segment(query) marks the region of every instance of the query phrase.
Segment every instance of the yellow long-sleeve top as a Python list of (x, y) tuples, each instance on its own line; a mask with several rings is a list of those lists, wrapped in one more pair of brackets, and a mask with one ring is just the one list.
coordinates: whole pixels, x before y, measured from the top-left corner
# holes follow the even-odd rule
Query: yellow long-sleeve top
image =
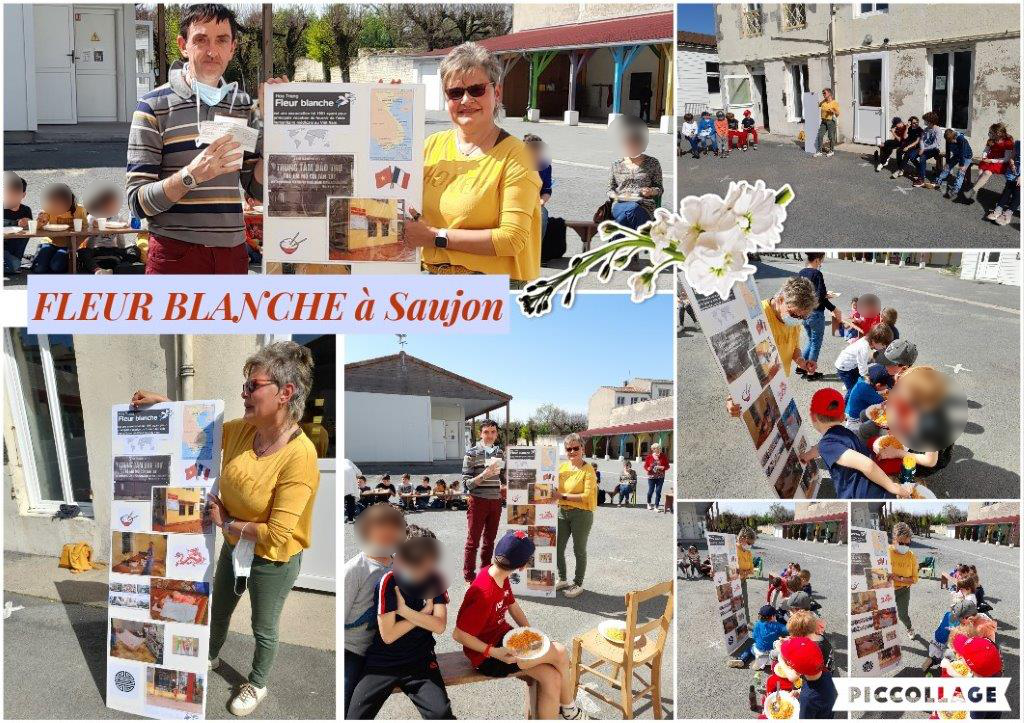
[(486, 274), (507, 274), (514, 280), (532, 280), (540, 275), (541, 219), (540, 195), (541, 181), (531, 154), (520, 140), (505, 133), (487, 153), (473, 158), (465, 155), (457, 149), (455, 130), (448, 130), (431, 135), (425, 142), (423, 205), (422, 214), (424, 223), (437, 228), (482, 230), (492, 229), (493, 256), (429, 247), (423, 249), (423, 262), (434, 264), (448, 263)]
[(559, 500), (558, 505), (562, 507), (575, 508), (594, 511), (597, 506), (597, 482), (595, 470), (588, 462), (578, 468), (566, 460), (559, 466), (559, 492), (563, 494), (584, 494), (583, 500)]
[(742, 573), (745, 572), (753, 572), (753, 556), (751, 550), (746, 550), (741, 546), (737, 545), (738, 570)]
[[(37, 218), (39, 222), (38, 231), (44, 231), (44, 225), (51, 224), (59, 224), (68, 226), (69, 230), (73, 229), (73, 221), (80, 218), (83, 222), (83, 229), (87, 218), (87, 213), (85, 209), (82, 205), (76, 205), (74, 210), (56, 216), (52, 216), (44, 211), (40, 212)], [(70, 239), (66, 237), (52, 238), (42, 236), (39, 240), (40, 243), (48, 243), (56, 247), (63, 248), (68, 248), (70, 245)]]
[(821, 120), (830, 120), (839, 116), (840, 112), (840, 107), (838, 103), (835, 99), (828, 101), (823, 100), (819, 102)]
[(799, 346), (802, 325), (790, 326), (781, 320), (771, 304), (772, 298), (762, 300), (762, 308), (780, 356), (784, 372), (787, 376), (790, 375), (793, 363), (793, 357)]
[(897, 551), (894, 546), (890, 545), (889, 550), (890, 563), (893, 575), (906, 578), (912, 578), (913, 583), (900, 583), (894, 582), (894, 588), (899, 588), (908, 587), (918, 581), (918, 567), (915, 554), (910, 550), (902, 554)]
[[(256, 428), (239, 418), (223, 424), (223, 464), (219, 483), (220, 497), (230, 516), (238, 520), (256, 522), (257, 536), (254, 555), (278, 562), (284, 562), (311, 545), (312, 510), (319, 483), (319, 472), (315, 446), (305, 434), (300, 434), (277, 452), (258, 458), (251, 447)], [(239, 540), (236, 535), (224, 535), (232, 546)]]

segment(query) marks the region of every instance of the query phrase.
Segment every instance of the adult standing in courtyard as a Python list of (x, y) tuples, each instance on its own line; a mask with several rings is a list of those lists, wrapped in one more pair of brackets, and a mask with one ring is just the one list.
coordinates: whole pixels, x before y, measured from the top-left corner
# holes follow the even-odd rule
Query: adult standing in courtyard
[(898, 618), (904, 624), (911, 639), (915, 638), (915, 633), (910, 616), (910, 600), (911, 586), (918, 582), (918, 567), (916, 557), (910, 548), (912, 533), (910, 526), (904, 522), (897, 522), (892, 529), (892, 543), (889, 548), (889, 554)]
[(469, 493), (467, 512), (467, 536), (464, 549), (463, 571), (466, 582), (472, 584), (477, 574), (477, 551), (480, 551), (480, 568), (484, 568), (491, 564), (496, 536), (502, 513), (501, 487), (505, 484), (504, 453), (498, 442), (498, 424), (490, 419), (485, 419), (480, 425), (480, 440), (467, 449), (463, 460), (462, 477), (465, 490)]
[[(168, 82), (141, 97), (134, 113), (128, 139), (126, 183), (127, 200), (133, 216), (147, 219), (150, 235), (145, 272), (151, 274), (247, 274), (248, 267), (241, 187), (249, 197), (263, 198), (262, 132), (257, 141), (255, 153), (245, 153), (229, 134), (202, 148), (195, 143), (201, 124), (225, 116), (251, 127), (258, 123), (252, 97), (239, 90), (237, 82), (226, 83), (223, 76), (236, 51), (239, 26), (233, 11), (223, 4), (195, 4), (182, 6), (177, 44), (185, 62), (181, 68), (169, 71)], [(270, 78), (267, 83), (287, 82), (286, 77)]]
[[(217, 668), (232, 616), (242, 594), (248, 591), (255, 648), (250, 673), (231, 700), (228, 708), (236, 717), (251, 714), (267, 694), (270, 673), (278, 648), (278, 628), (284, 605), (299, 573), (304, 550), (311, 546), (313, 507), (320, 480), (316, 447), (299, 426), (313, 380), (313, 358), (308, 348), (290, 340), (270, 344), (248, 358), (243, 368), (242, 397), (245, 411), (242, 417), (222, 424), (222, 461), (218, 495), (209, 496), (210, 518), (225, 536), (214, 572), (209, 651), (210, 669)], [(169, 401), (165, 396), (139, 390), (130, 401), (134, 407)], [(249, 572), (236, 576), (236, 566)]]
[[(833, 96), (831, 88), (826, 88), (822, 90), (823, 99), (818, 103), (821, 119), (816, 141), (816, 157), (825, 156), (832, 157), (838, 142), (837, 129), (837, 119), (840, 114), (840, 106)], [(827, 152), (823, 152), (823, 145), (826, 134), (828, 135), (829, 145)]]
[(523, 142), (502, 129), (496, 121), (502, 103), (501, 66), (496, 58), (478, 43), (466, 42), (450, 51), (439, 68), (448, 113), (454, 128), (431, 135), (425, 142), (423, 206), (422, 214), (404, 224), (403, 243), (422, 248), (423, 267), (430, 274), (507, 274), (514, 289), (540, 275), (541, 223), (541, 179), (532, 155)]
[[(583, 441), (579, 434), (572, 433), (565, 438), (564, 445), (567, 461), (561, 463), (558, 475), (558, 490), (555, 496), (558, 504), (556, 557), (558, 577), (555, 590), (563, 590), (566, 597), (574, 598), (582, 594), (587, 564), (587, 544), (597, 505), (597, 482), (594, 467), (585, 461), (583, 454)], [(572, 538), (575, 566), (573, 583), (567, 581), (566, 549), (570, 537)]]
[[(807, 334), (808, 340), (802, 355), (805, 360), (817, 363), (823, 342), (825, 330), (825, 310), (831, 311), (832, 317), (841, 321), (841, 313), (829, 298), (823, 274), (820, 270), (825, 256), (823, 252), (807, 252), (805, 267), (799, 272), (799, 276), (805, 278), (813, 284), (818, 301), (817, 306), (803, 322), (804, 329)], [(817, 381), (823, 378), (823, 374), (816, 370), (812, 373), (805, 372), (804, 368), (797, 368), (796, 373), (804, 376), (809, 381)]]
[(667, 455), (663, 452), (660, 444), (656, 443), (651, 445), (649, 453), (646, 457), (643, 464), (648, 477), (647, 509), (660, 511), (661, 495), (666, 473), (669, 467), (669, 461)]

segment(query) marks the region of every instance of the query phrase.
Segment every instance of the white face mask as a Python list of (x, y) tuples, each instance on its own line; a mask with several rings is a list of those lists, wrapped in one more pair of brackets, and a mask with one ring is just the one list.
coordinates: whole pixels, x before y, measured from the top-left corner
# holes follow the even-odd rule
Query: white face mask
[(906, 554), (910, 549), (908, 545), (898, 544), (894, 546), (896, 550), (899, 554)]
[(783, 313), (781, 317), (784, 324), (791, 327), (800, 326), (804, 323), (804, 319), (802, 319), (792, 316), (787, 310)]
[[(250, 575), (252, 563), (254, 558), (254, 549), (255, 545), (254, 541), (240, 537), (232, 552), (232, 564), (235, 581), (235, 593), (240, 596), (245, 591), (247, 583), (247, 579)], [(240, 590), (239, 588), (239, 578), (242, 582)]]

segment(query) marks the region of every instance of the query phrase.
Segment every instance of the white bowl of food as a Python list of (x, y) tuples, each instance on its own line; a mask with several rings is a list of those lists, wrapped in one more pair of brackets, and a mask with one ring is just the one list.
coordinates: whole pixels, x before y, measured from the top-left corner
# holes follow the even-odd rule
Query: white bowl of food
[(764, 714), (769, 719), (795, 719), (799, 718), (799, 700), (789, 691), (781, 690), (777, 690), (766, 696), (764, 704)]
[(46, 224), (43, 228), (47, 231), (60, 232), (65, 231), (69, 229), (69, 225), (65, 224)]
[(546, 654), (550, 648), (550, 639), (542, 632), (532, 627), (518, 627), (507, 632), (503, 639), (502, 646), (509, 650), (520, 660), (531, 660), (539, 658)]

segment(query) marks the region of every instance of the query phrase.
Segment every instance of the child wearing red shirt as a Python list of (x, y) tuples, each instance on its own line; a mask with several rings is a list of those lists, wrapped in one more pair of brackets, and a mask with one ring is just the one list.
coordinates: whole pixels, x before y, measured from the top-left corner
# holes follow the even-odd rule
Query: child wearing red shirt
[(869, 293), (856, 298), (856, 310), (849, 320), (843, 320), (852, 333), (848, 338), (855, 339), (866, 334), (876, 325), (881, 322), (881, 303), (877, 295)]
[(490, 677), (501, 678), (523, 672), (538, 682), (537, 718), (547, 720), (578, 720), (588, 718), (574, 702), (569, 655), (565, 647), (553, 640), (544, 656), (529, 660), (521, 660), (501, 644), (506, 633), (514, 628), (505, 617), (509, 615), (518, 627), (529, 627), (527, 617), (516, 601), (509, 582), (510, 575), (528, 565), (536, 547), (523, 530), (509, 530), (496, 545), (492, 564), (480, 571), (467, 591), (457, 617), (453, 638), (463, 646), (464, 652), (476, 670)]

